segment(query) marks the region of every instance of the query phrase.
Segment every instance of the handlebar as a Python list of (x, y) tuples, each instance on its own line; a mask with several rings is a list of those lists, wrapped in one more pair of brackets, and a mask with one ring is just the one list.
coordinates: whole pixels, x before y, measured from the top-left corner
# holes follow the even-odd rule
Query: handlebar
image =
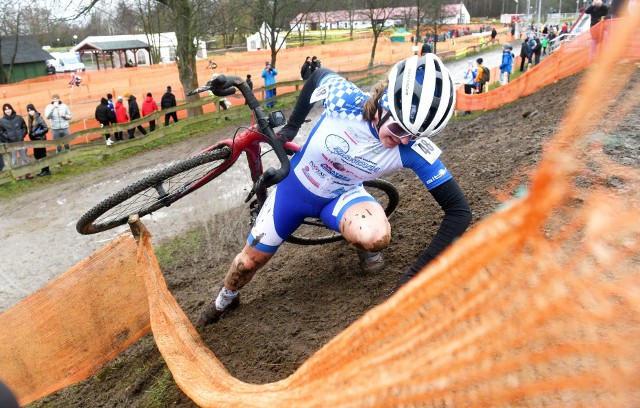
[(280, 169), (269, 168), (261, 176), (252, 190), (252, 192), (257, 191), (260, 186), (268, 187), (276, 184), (283, 180), (288, 174), (290, 170), (290, 163), (283, 144), (286, 140), (281, 141), (271, 127), (268, 118), (263, 111), (259, 102), (253, 92), (242, 78), (235, 76), (218, 75), (213, 79), (208, 81), (206, 85), (187, 92), (186, 96), (189, 96), (206, 91), (210, 91), (215, 95), (221, 97), (228, 96), (234, 94), (237, 88), (241, 92), (249, 107), (254, 113), (258, 129), (265, 137), (266, 141), (273, 149), (280, 163)]

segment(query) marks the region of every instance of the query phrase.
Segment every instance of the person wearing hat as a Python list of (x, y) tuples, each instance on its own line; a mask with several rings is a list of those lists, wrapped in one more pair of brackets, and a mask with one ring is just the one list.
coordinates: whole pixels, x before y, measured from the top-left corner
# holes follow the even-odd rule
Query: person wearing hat
[[(177, 105), (175, 96), (172, 92), (171, 86), (167, 86), (166, 92), (161, 99), (161, 109), (168, 109), (176, 106)], [(164, 123), (165, 126), (168, 126), (170, 118), (173, 118), (175, 124), (178, 122), (177, 112), (171, 112), (165, 114)]]
[[(28, 120), (28, 134), (31, 141), (47, 140), (48, 127), (45, 120), (37, 110), (33, 104), (27, 104)], [(39, 147), (33, 149), (35, 159), (38, 160), (46, 157), (46, 147)], [(48, 166), (41, 169), (41, 172), (35, 175), (39, 177), (52, 175)]]
[[(265, 87), (267, 86), (274, 85), (276, 82), (275, 76), (278, 75), (278, 71), (272, 67), (270, 62), (266, 60), (265, 64), (265, 68), (263, 70), (261, 75), (264, 80)], [(274, 88), (266, 91), (265, 99), (270, 99), (276, 96), (276, 89)], [(276, 103), (272, 101), (266, 104), (266, 108), (272, 108)]]
[[(128, 91), (123, 94), (124, 98), (128, 100), (128, 111), (130, 120), (133, 121), (141, 117), (139, 107), (137, 103), (136, 97), (132, 95), (129, 91)], [(137, 128), (142, 134), (142, 135), (146, 135), (147, 133), (146, 129), (142, 125), (138, 125)], [(132, 128), (128, 130), (129, 135), (129, 139), (135, 138), (134, 134), (136, 128)]]
[[(52, 132), (52, 136), (54, 140), (62, 138), (70, 134), (69, 129), (69, 121), (73, 117), (67, 105), (61, 102), (59, 94), (52, 94), (52, 102), (45, 107), (45, 119), (49, 119)], [(63, 149), (60, 145), (56, 147), (58, 154)], [(68, 151), (71, 147), (66, 143), (64, 148)]]

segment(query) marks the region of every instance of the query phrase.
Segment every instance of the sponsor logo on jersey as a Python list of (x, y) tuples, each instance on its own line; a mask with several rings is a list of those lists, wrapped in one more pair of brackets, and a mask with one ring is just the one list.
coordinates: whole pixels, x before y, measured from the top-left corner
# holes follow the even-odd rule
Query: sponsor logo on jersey
[(379, 171), (381, 168), (374, 163), (364, 158), (351, 156), (348, 154), (349, 150), (349, 145), (347, 141), (339, 135), (329, 134), (325, 140), (325, 146), (330, 152), (341, 157), (345, 163), (349, 164), (358, 169), (367, 173), (374, 173)]
[(313, 185), (317, 188), (319, 188), (319, 184), (310, 174), (310, 170), (309, 166), (306, 166), (302, 168), (302, 171), (303, 173), (312, 185)]
[(325, 178), (325, 175), (319, 167), (312, 161), (310, 161), (309, 166), (313, 169), (315, 173), (323, 179)]
[(433, 176), (429, 179), (426, 182), (427, 185), (441, 178), (447, 173), (446, 169), (440, 169), (437, 174)]
[(324, 163), (322, 165), (321, 163), (321, 168), (335, 178), (345, 181), (351, 181), (351, 179), (337, 172), (333, 169), (328, 164)]

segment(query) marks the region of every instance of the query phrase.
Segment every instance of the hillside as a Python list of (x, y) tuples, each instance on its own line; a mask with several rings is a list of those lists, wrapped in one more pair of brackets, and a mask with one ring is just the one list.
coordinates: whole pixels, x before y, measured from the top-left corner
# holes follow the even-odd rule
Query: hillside
[[(242, 306), (229, 314), (218, 324), (209, 326), (201, 332), (202, 337), (233, 376), (248, 383), (273, 382), (287, 377), (324, 344), (374, 306), (382, 302), (400, 277), (433, 236), (441, 218), (440, 210), (413, 174), (405, 171), (392, 174), (389, 178), (401, 192), (401, 204), (390, 220), (392, 228), (392, 243), (384, 253), (386, 264), (382, 272), (368, 275), (359, 272), (357, 258), (352, 250), (343, 242), (316, 247), (303, 247), (287, 244), (243, 291)], [(558, 82), (526, 98), (497, 110), (452, 120), (445, 131), (434, 140), (443, 151), (443, 160), (466, 194), (473, 211), (475, 223), (494, 212), (500, 203), (495, 194), (499, 190), (510, 194), (518, 185), (526, 185), (528, 176), (541, 158), (543, 145), (557, 129), (581, 76), (574, 76)], [(91, 378), (43, 399), (31, 406), (46, 407), (196, 407), (194, 403), (177, 388), (152, 338), (150, 334)], [(213, 219), (205, 227), (192, 231), (189, 239), (177, 239), (158, 254), (169, 288), (193, 322), (203, 305), (217, 290), (232, 258), (242, 247), (247, 229), (246, 209), (239, 209)], [(630, 165), (638, 166), (638, 147), (613, 153), (634, 158)]]

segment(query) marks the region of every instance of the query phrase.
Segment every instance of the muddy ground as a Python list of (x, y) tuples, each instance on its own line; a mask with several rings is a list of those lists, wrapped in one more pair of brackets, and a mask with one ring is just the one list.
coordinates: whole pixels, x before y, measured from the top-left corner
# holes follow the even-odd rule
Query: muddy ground
[[(286, 243), (271, 261), (242, 292), (242, 307), (228, 314), (221, 322), (199, 331), (204, 340), (233, 376), (250, 383), (273, 382), (287, 377), (315, 352), (364, 313), (381, 302), (433, 236), (441, 219), (441, 212), (414, 174), (408, 171), (395, 173), (386, 178), (400, 189), (402, 203), (391, 218), (392, 242), (384, 254), (386, 262), (383, 271), (373, 274), (361, 274), (353, 249), (342, 242), (316, 247), (302, 247)], [(541, 158), (543, 143), (555, 132), (581, 78), (574, 75), (515, 103), (494, 111), (453, 120), (435, 141), (443, 151), (442, 158), (466, 194), (473, 211), (474, 223), (494, 212), (500, 203), (494, 192), (504, 190), (511, 194), (513, 187), (524, 182)], [(149, 334), (91, 378), (43, 399), (35, 405), (63, 407), (138, 407), (155, 406), (195, 407), (194, 403), (178, 389)], [(176, 247), (173, 256), (163, 257), (161, 265), (170, 289), (193, 322), (204, 304), (216, 293), (231, 260), (243, 245), (247, 229), (245, 209), (235, 209), (209, 220), (199, 232), (202, 244), (195, 248)], [(612, 152), (625, 158), (627, 164), (638, 166), (638, 141)], [(173, 147), (174, 151), (185, 152), (191, 148)]]

